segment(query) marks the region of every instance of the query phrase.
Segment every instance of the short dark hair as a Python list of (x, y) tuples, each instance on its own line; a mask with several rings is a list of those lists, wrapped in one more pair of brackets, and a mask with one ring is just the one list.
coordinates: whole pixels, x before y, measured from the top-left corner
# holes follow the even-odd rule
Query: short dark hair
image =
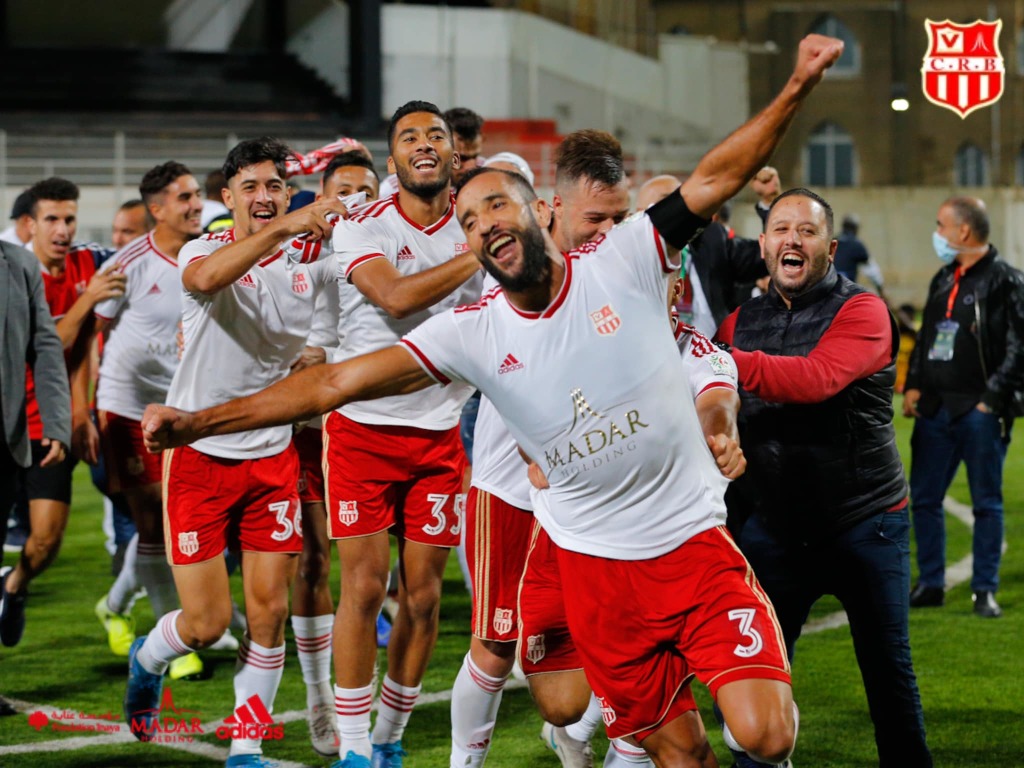
[(445, 111), (443, 115), (454, 134), (458, 135), (461, 139), (469, 141), (478, 138), (481, 134), (484, 122), (484, 118), (472, 110), (464, 107), (454, 107)]
[(768, 213), (765, 218), (763, 226), (763, 231), (767, 231), (767, 224), (773, 209), (782, 199), (793, 196), (799, 196), (808, 198), (816, 202), (822, 206), (826, 215), (826, 228), (829, 239), (832, 239), (834, 235), (834, 213), (830, 204), (822, 197), (816, 193), (806, 188), (794, 188), (784, 192), (776, 197), (769, 206)]
[(347, 151), (334, 156), (328, 164), (325, 169), (322, 176), (322, 181), (326, 182), (338, 168), (354, 166), (369, 169), (379, 182), (379, 176), (371, 160), (367, 158), (364, 153), (357, 151)]
[(66, 179), (58, 177), (50, 177), (33, 185), (28, 191), (31, 196), (31, 214), (34, 218), (38, 213), (38, 204), (40, 200), (55, 201), (78, 201), (80, 193), (78, 186)]
[(538, 197), (536, 192), (527, 179), (520, 174), (495, 167), (480, 166), (472, 169), (463, 176), (460, 182), (457, 195), (465, 188), (467, 184), (477, 177), (486, 173), (497, 173), (512, 181), (514, 185), (519, 191), (524, 201), (528, 203), (534, 201)]
[(221, 191), (227, 186), (224, 174), (221, 169), (215, 169), (207, 174), (204, 181), (204, 192), (207, 199), (215, 200), (221, 203)]
[(147, 206), (170, 184), (182, 176), (191, 175), (191, 171), (184, 164), (174, 161), (168, 161), (147, 171), (140, 182), (139, 189), (142, 201)]
[(25, 215), (33, 215), (33, 207), (34, 201), (31, 189), (26, 189), (16, 197), (11, 210), (10, 219), (17, 219)]
[(950, 207), (958, 224), (967, 223), (972, 231), (979, 241), (987, 243), (990, 232), (990, 223), (984, 205), (979, 199), (970, 197), (956, 196), (948, 199), (944, 204)]
[(574, 184), (581, 178), (610, 188), (622, 182), (625, 177), (623, 153), (620, 142), (608, 132), (591, 129), (586, 129), (574, 132), (566, 136), (558, 147), (555, 154), (556, 174), (556, 186), (561, 187), (567, 184)]
[(118, 210), (129, 210), (141, 206), (146, 205), (142, 199), (134, 198), (135, 199), (130, 199), (124, 202), (120, 205)]
[(241, 169), (267, 161), (273, 162), (275, 167), (282, 179), (286, 177), (286, 162), (294, 156), (292, 150), (285, 144), (276, 138), (266, 136), (253, 139), (245, 140), (236, 145), (228, 154), (222, 169), (226, 181), (230, 181)]
[(452, 129), (445, 116), (437, 106), (430, 102), (418, 100), (413, 100), (399, 107), (393, 114), (389, 122), (387, 130), (387, 142), (390, 151), (397, 124), (401, 119), (410, 114), (421, 112), (433, 114), (441, 118), (450, 137), (452, 135)]

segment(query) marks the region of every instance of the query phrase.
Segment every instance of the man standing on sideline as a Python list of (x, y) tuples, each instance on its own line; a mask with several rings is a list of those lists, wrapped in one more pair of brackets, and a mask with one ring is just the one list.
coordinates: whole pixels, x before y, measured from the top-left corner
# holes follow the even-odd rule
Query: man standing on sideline
[(944, 265), (931, 281), (916, 346), (911, 356), (903, 403), (903, 415), (916, 418), (911, 443), (911, 497), (920, 579), (909, 597), (912, 607), (939, 606), (944, 602), (945, 554), (944, 496), (961, 462), (966, 466), (974, 516), (972, 588), (975, 614), (987, 618), (998, 618), (1002, 612), (996, 600), (1003, 533), (1002, 473), (1014, 416), (1021, 414), (1019, 397), (1024, 389), (1024, 274), (1003, 261), (988, 240), (991, 226), (982, 200), (955, 196), (940, 206), (932, 246)]
[(838, 244), (835, 255), (835, 267), (837, 272), (851, 281), (856, 283), (859, 269), (863, 266), (865, 273), (875, 286), (879, 295), (884, 297), (883, 278), (880, 267), (871, 257), (865, 245), (858, 237), (860, 222), (858, 217), (854, 214), (847, 214), (842, 221), (842, 230), (837, 240)]
[[(132, 644), (123, 712), (134, 736), (144, 741), (152, 734), (165, 670), (171, 661), (218, 641), (233, 615), (228, 576), (222, 555), (226, 547), (240, 551), (248, 631), (239, 648), (234, 680), (235, 708), (249, 706), (272, 712), (285, 660), (284, 630), (288, 612), (288, 596), (302, 542), (297, 493), (298, 465), (290, 425), (206, 440), (166, 455), (163, 466), (166, 537), (181, 608), (163, 615), (152, 632)], [(178, 252), (184, 350), (166, 398), (169, 403), (192, 407), (255, 391), (287, 376), (309, 339), (316, 291), (334, 286), (329, 260), (309, 265), (291, 262), (279, 245), (300, 234), (311, 241), (327, 237), (333, 229), (326, 217), (346, 213), (340, 201), (321, 201), (287, 215), (285, 164), (291, 151), (279, 141), (266, 137), (241, 142), (230, 151), (223, 167), (228, 186), (223, 197), (235, 220), (232, 229), (191, 240)], [(261, 729), (245, 718), (234, 719), (228, 766), (264, 766)]]
[[(25, 469), (35, 460), (42, 470), (62, 462), (70, 444), (71, 409), (69, 388), (63, 352), (46, 299), (38, 262), (31, 252), (5, 242), (0, 242), (0, 426), (4, 440), (0, 447), (0, 506), (3, 522), (0, 526), (0, 563), (3, 556), (2, 546), (7, 533), (6, 514), (13, 504)], [(42, 424), (41, 453), (34, 456), (26, 422), (26, 371), (29, 367), (38, 382), (35, 395)], [(2, 591), (8, 568), (0, 571), (0, 618), (5, 613), (6, 593)], [(0, 715), (11, 715), (15, 712), (8, 702), (0, 698)]]
[[(781, 93), (764, 110), (709, 152), (678, 192), (592, 245), (593, 255), (560, 252), (547, 231), (552, 211), (519, 175), (485, 168), (464, 180), (457, 209), (472, 252), (502, 286), (471, 305), (433, 316), (394, 345), (332, 366), (314, 366), (254, 396), (195, 413), (154, 405), (143, 416), (148, 448), (156, 450), (210, 436), (305, 418), (357, 399), (415, 392), (436, 383), (463, 382), (477, 386), (490, 398), (527, 455), (543, 457), (549, 471), (549, 508), (542, 522), (556, 545), (569, 626), (591, 683), (601, 699), (610, 736), (637, 740), (661, 766), (693, 765), (685, 752), (691, 735), (679, 717), (693, 708), (681, 692), (694, 673), (709, 683), (737, 743), (767, 762), (782, 763), (792, 750), (797, 732), (788, 665), (774, 612), (724, 527), (725, 509), (709, 486), (726, 483), (700, 431), (693, 402), (671, 395), (684, 375), (677, 345), (665, 320), (666, 276), (678, 268), (679, 250), (769, 157), (806, 96), (842, 51), (843, 42), (811, 34), (802, 41), (794, 70)], [(601, 454), (585, 440), (596, 433), (620, 444)], [(524, 364), (505, 378), (499, 366), (511, 353)], [(609, 355), (621, 360), (615, 375), (606, 375)], [(633, 526), (634, 538), (622, 541), (622, 527)], [(368, 765), (365, 757), (341, 765)]]
[[(78, 457), (95, 464), (98, 456), (98, 435), (89, 410), (91, 375), (90, 342), (94, 306), (100, 301), (122, 295), (126, 279), (117, 270), (96, 275), (97, 265), (113, 252), (95, 245), (76, 242), (79, 189), (72, 182), (56, 177), (37, 182), (29, 191), (32, 201), (32, 248), (41, 272), (46, 299), (65, 353), (73, 400), (71, 445)], [(0, 585), (0, 642), (11, 648), (20, 641), (24, 628), (28, 584), (56, 560), (68, 518), (71, 493), (71, 477), (76, 458), (66, 454), (62, 460), (43, 465), (40, 460), (51, 452), (42, 442), (45, 436), (35, 392), (36, 380), (30, 370), (26, 376), (26, 413), (33, 460), (26, 470), (24, 486), (29, 507), (30, 531), (17, 564), (6, 572)]]
[[(780, 194), (771, 204), (760, 241), (771, 280), (768, 292), (745, 303), (724, 322), (717, 337), (732, 345), (741, 388), (740, 435), (748, 463), (747, 475), (730, 488), (729, 513), (747, 517), (738, 541), (776, 609), (790, 658), (812, 605), (824, 594), (836, 595), (846, 610), (866, 692), (882, 768), (927, 768), (933, 764), (926, 744), (921, 704), (911, 660), (908, 626), (909, 542), (906, 484), (895, 441), (892, 402), (898, 332), (885, 304), (876, 296), (837, 274), (832, 263), (835, 250), (832, 209), (820, 196), (803, 188)], [(738, 766), (757, 765), (746, 755), (736, 754)]]

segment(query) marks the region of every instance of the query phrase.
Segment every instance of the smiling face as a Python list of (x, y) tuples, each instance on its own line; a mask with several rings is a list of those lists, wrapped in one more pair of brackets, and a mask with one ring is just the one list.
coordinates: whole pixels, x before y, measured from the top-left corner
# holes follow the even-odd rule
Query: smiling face
[(561, 190), (554, 198), (555, 215), (556, 219), (555, 239), (562, 250), (571, 250), (604, 234), (629, 215), (629, 194), (628, 183), (625, 179), (614, 186), (609, 186), (581, 177)]
[(370, 169), (359, 166), (341, 166), (334, 170), (329, 177), (323, 181), (323, 197), (330, 198), (342, 197), (361, 192), (365, 192), (367, 201), (374, 201), (378, 199), (379, 193), (379, 181)]
[(288, 205), (288, 193), (285, 181), (278, 172), (273, 161), (267, 160), (240, 169), (229, 181), (224, 193), (224, 203), (233, 213), (236, 238), (255, 234), (272, 221), (286, 213)]
[(388, 164), (388, 171), (396, 173), (401, 187), (421, 198), (431, 198), (448, 188), (454, 168), (459, 166), (458, 156), (455, 152), (451, 137), (443, 118), (430, 112), (413, 112), (402, 117), (396, 124)]
[(833, 260), (837, 243), (829, 233), (825, 208), (815, 200), (801, 195), (794, 195), (778, 200), (769, 214), (764, 233), (760, 237), (762, 251), (772, 283), (781, 296), (787, 301), (811, 288), (823, 279)]
[(165, 228), (185, 238), (196, 237), (202, 233), (201, 219), (202, 207), (202, 199), (198, 182), (190, 175), (183, 175), (171, 182), (150, 206), (151, 213), (158, 226)]
[(550, 273), (550, 262), (543, 230), (550, 221), (550, 210), (542, 200), (526, 201), (516, 182), (505, 173), (495, 171), (477, 175), (460, 190), (457, 205), (457, 213), (471, 249), (489, 273), (507, 290), (515, 292), (531, 289), (541, 284)]

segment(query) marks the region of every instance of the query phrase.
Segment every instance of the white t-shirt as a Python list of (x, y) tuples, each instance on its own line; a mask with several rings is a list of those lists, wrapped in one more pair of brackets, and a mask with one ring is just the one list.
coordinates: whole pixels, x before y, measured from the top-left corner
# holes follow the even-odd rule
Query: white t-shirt
[(474, 383), (494, 404), (517, 442), (540, 464), (550, 483), (550, 510), (534, 512), (556, 544), (566, 549), (614, 559), (632, 560), (653, 558), (675, 549), (694, 534), (725, 523), (724, 480), (701, 434), (692, 398), (677, 395), (686, 372), (666, 316), (666, 275), (678, 266), (668, 263), (666, 246), (646, 215), (640, 215), (611, 230), (606, 236), (566, 254), (566, 277), (550, 307), (536, 314), (513, 308), (500, 289), (485, 292), (479, 303), (432, 318), (402, 341), (437, 382), (456, 380)]
[[(428, 227), (422, 227), (411, 221), (400, 208), (397, 194), (369, 205), (363, 212), (335, 226), (333, 245), (337, 258), (340, 313), (340, 360), (390, 347), (430, 316), (479, 299), (481, 280), (472, 278), (432, 307), (401, 319), (392, 318), (382, 309), (369, 302), (349, 280), (354, 270), (374, 259), (385, 258), (403, 275), (415, 274), (445, 263), (469, 249), (455, 214), (454, 198), (443, 217)], [(472, 387), (457, 385), (453, 387), (433, 388), (410, 394), (348, 404), (338, 410), (349, 419), (366, 424), (411, 426), (431, 430), (447, 430), (457, 425), (463, 404), (472, 393)]]
[[(330, 259), (310, 264), (293, 263), (279, 251), (255, 266), (233, 284), (209, 296), (182, 291), (182, 319), (185, 349), (167, 397), (168, 405), (193, 411), (252, 394), (284, 378), (307, 342), (312, 327), (315, 294), (334, 282)], [(201, 439), (193, 444), (194, 449), (212, 456), (234, 459), (254, 459), (278, 454), (288, 446), (293, 431), (290, 425)], [(182, 272), (191, 263), (234, 241), (234, 229), (203, 236), (185, 245), (179, 254), (179, 268)]]
[(94, 309), (96, 316), (112, 322), (105, 334), (97, 391), (97, 408), (133, 419), (140, 419), (147, 404), (164, 402), (178, 363), (176, 336), (181, 315), (181, 286), (177, 260), (159, 251), (150, 233), (133, 240), (106, 263), (101, 271), (120, 269), (127, 277), (125, 295), (100, 302)]

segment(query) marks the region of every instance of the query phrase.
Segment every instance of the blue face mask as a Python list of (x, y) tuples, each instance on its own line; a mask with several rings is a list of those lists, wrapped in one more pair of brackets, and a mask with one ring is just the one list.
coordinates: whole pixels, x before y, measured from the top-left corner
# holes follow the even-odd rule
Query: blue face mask
[(945, 264), (949, 264), (954, 261), (959, 252), (943, 237), (936, 232), (932, 232), (932, 242), (934, 250), (938, 258)]

